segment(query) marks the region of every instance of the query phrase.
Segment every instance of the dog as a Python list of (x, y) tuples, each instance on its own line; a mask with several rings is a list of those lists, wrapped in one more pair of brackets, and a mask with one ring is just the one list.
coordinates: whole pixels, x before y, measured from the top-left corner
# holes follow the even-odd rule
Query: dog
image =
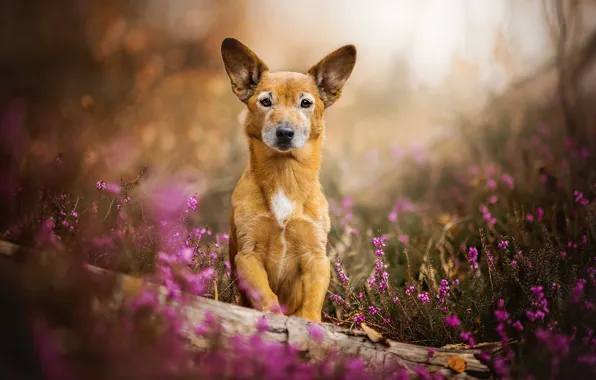
[(236, 39), (226, 37), (221, 44), (222, 59), (234, 93), (247, 107), (244, 128), (249, 150), (249, 160), (233, 191), (229, 248), (231, 271), (239, 286), (237, 304), (263, 311), (300, 317), (316, 322), (321, 322), (322, 308), (330, 280), (330, 261), (326, 253), (327, 238), (330, 228), (328, 205), (319, 181), (325, 125), (323, 119), (324, 110), (336, 102), (356, 63), (356, 49), (354, 45), (346, 45), (327, 55), (304, 74), (292, 72), (270, 72), (268, 67), (253, 51)]

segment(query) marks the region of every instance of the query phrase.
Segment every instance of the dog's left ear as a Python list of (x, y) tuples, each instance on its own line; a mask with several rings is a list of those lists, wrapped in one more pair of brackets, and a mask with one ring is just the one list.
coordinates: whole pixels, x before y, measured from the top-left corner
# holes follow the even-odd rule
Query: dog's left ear
[(327, 109), (340, 97), (343, 86), (351, 74), (355, 64), (357, 54), (355, 45), (346, 45), (329, 54), (310, 69), (308, 73), (313, 76), (317, 85), (320, 97), (323, 101)]
[(242, 102), (246, 103), (253, 94), (264, 72), (269, 70), (266, 64), (251, 50), (239, 41), (233, 38), (225, 38), (222, 43), (221, 48), (221, 52), (226, 71), (231, 81), (233, 91)]

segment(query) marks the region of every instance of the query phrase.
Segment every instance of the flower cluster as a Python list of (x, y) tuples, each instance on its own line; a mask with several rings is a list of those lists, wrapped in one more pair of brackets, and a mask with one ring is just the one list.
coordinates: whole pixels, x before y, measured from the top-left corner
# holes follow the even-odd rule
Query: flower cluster
[(498, 248), (503, 250), (507, 249), (509, 244), (507, 240), (503, 240), (498, 243)]
[(490, 224), (488, 225), (495, 225), (496, 223), (496, 218), (493, 217), (491, 212), (489, 211), (487, 207), (483, 205), (483, 206), (480, 207), (480, 211), (482, 214), (484, 220)]
[(430, 299), (429, 294), (428, 292), (425, 292), (418, 294), (417, 297), (419, 300), (423, 305), (429, 303), (430, 303)]
[(198, 201), (197, 196), (199, 195), (195, 193), (194, 195), (187, 200), (187, 212), (190, 211), (196, 211), (198, 205)]
[(440, 304), (444, 303), (446, 298), (449, 297), (451, 288), (447, 279), (442, 279), (440, 283), (439, 290), (437, 295), (438, 303)]
[(349, 278), (346, 274), (340, 262), (338, 261), (337, 260), (334, 264), (335, 267), (339, 277), (341, 284), (345, 287), (349, 282)]
[(531, 304), (534, 310), (530, 310), (526, 311), (526, 315), (529, 320), (533, 322), (537, 320), (544, 321), (545, 317), (549, 312), (548, 303), (544, 295), (542, 286), (531, 286), (531, 292), (533, 300)]
[(474, 270), (478, 269), (478, 250), (474, 247), (470, 247), (468, 251), (468, 262), (470, 266), (471, 269)]
[(386, 236), (382, 234), (381, 236), (372, 238), (372, 242), (376, 249), (374, 253), (376, 257), (375, 272), (374, 274), (368, 281), (369, 286), (372, 288), (376, 287), (381, 293), (385, 292), (388, 288), (388, 282), (389, 276), (386, 270), (388, 265), (383, 261), (384, 253), (383, 249), (386, 245), (385, 242)]
[(587, 206), (589, 202), (589, 200), (584, 196), (583, 192), (582, 192), (575, 190), (573, 196), (574, 194), (574, 199), (576, 203), (582, 206)]

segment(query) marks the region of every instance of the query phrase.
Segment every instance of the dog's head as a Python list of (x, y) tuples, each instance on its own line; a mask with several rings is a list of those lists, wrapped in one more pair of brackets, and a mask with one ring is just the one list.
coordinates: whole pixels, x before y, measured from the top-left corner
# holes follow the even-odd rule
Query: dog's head
[(261, 141), (275, 152), (288, 152), (302, 148), (311, 139), (318, 138), (323, 132), (324, 125), (322, 121), (323, 111), (330, 106), (340, 97), (343, 86), (351, 73), (356, 61), (356, 48), (352, 45), (346, 45), (333, 52), (311, 67), (307, 74), (287, 72), (270, 72), (267, 65), (252, 51), (236, 39), (227, 38), (222, 42), (221, 51), (226, 71), (230, 79), (233, 91), (241, 101), (247, 105), (248, 113), (245, 123), (247, 136)]

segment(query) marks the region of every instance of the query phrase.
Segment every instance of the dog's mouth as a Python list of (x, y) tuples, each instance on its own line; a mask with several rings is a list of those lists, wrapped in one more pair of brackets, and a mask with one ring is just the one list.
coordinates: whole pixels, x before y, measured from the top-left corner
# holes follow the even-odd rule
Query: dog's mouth
[(283, 152), (287, 152), (291, 150), (293, 148), (291, 144), (277, 144), (275, 148), (277, 150)]

